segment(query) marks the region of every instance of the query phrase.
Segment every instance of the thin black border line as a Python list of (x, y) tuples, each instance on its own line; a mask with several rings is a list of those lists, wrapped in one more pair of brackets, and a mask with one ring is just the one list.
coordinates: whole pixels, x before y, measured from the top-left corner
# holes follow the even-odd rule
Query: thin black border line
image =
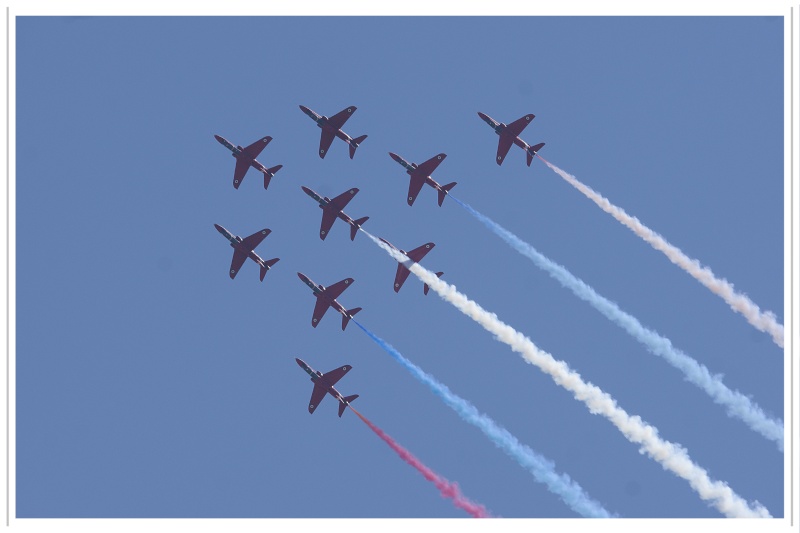
[(9, 387), (10, 383), (9, 373), (10, 367), (10, 45), (10, 6), (6, 7), (6, 29), (7, 41), (6, 70), (7, 90), (6, 113), (7, 118), (6, 131), (7, 135), (6, 152), (6, 172), (7, 176), (6, 187), (7, 196), (6, 215), (6, 238), (7, 246), (6, 265), (7, 269), (6, 286), (7, 295), (6, 310), (6, 327), (7, 333), (6, 354), (6, 527), (10, 527), (10, 409), (9, 405), (10, 397)]
[(788, 320), (791, 351), (789, 351), (790, 383), (789, 426), (790, 454), (789, 459), (790, 467), (789, 471), (790, 479), (790, 497), (789, 502), (790, 510), (790, 527), (793, 527), (794, 516), (793, 491), (794, 482), (793, 467), (793, 395), (793, 366), (791, 354), (794, 348), (793, 335), (793, 318), (792, 314), (793, 306), (793, 226), (794, 222), (793, 209), (794, 150), (793, 135), (794, 119), (793, 106), (794, 100), (793, 81), (794, 45), (793, 41), (794, 33), (794, 9), (793, 5), (790, 9), (790, 148), (790, 226), (789, 230), (790, 264), (789, 294), (790, 304), (789, 310), (790, 320)]

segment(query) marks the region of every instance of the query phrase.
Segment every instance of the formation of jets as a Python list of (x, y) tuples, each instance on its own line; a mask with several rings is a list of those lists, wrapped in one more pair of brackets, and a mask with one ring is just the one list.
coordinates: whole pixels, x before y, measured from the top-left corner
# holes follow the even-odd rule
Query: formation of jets
[[(358, 108), (350, 106), (330, 117), (319, 114), (300, 104), (300, 109), (315, 122), (321, 130), (318, 156), (324, 158), (336, 137), (348, 144), (350, 160), (354, 157), (356, 150), (368, 135), (352, 138), (341, 129)], [(344, 209), (360, 190), (352, 188), (331, 199), (320, 195), (306, 186), (300, 186), (303, 191), (317, 202), (322, 214), (319, 236), (324, 241), (337, 218), (349, 224), (351, 242), (369, 217), (353, 219), (345, 213)], [(215, 139), (229, 150), (236, 160), (232, 185), (238, 190), (249, 168), (254, 168), (264, 175), (264, 190), (283, 165), (267, 168), (256, 159), (273, 139), (267, 135), (244, 148), (214, 134)], [(430, 176), (447, 156), (442, 152), (420, 164), (410, 163), (395, 153), (389, 152), (390, 157), (402, 166), (410, 177), (407, 200), (411, 207), (425, 184), (437, 190), (439, 207), (457, 182), (440, 185)], [(316, 300), (310, 325), (315, 328), (329, 309), (333, 308), (342, 315), (342, 331), (361, 308), (345, 309), (336, 299), (354, 282), (353, 278), (347, 278), (327, 287), (316, 283), (298, 271), (298, 278), (312, 290)], [(243, 239), (233, 234), (219, 224), (213, 224), (217, 231), (227, 239), (234, 250), (229, 275), (233, 279), (249, 257), (260, 266), (260, 281), (280, 258), (265, 261), (254, 250), (272, 231), (265, 228)], [(493, 128), (499, 137), (496, 162), (500, 166), (513, 144), (525, 150), (528, 167), (544, 143), (530, 145), (518, 137), (533, 119), (534, 114), (528, 114), (507, 125), (479, 111), (478, 116)], [(344, 365), (324, 374), (314, 370), (297, 357), (296, 362), (310, 376), (314, 386), (308, 408), (309, 413), (313, 413), (324, 397), (329, 394), (338, 401), (338, 413), (340, 418), (347, 406), (359, 395), (343, 396), (333, 386), (353, 367)], [(405, 256), (407, 260), (398, 262), (393, 291), (399, 292), (409, 275), (411, 266), (421, 261), (436, 245), (431, 241), (407, 252), (380, 238), (382, 242)], [(429, 285), (423, 284), (424, 295), (429, 293)], [(441, 277), (444, 272), (436, 272), (436, 277)]]

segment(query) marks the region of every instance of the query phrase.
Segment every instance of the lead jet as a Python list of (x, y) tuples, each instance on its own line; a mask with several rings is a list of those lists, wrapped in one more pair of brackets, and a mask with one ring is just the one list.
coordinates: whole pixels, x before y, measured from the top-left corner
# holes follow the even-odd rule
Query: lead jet
[(533, 114), (526, 115), (508, 125), (496, 121), (482, 112), (478, 112), (479, 117), (493, 128), (499, 137), (496, 162), (500, 166), (511, 147), (514, 143), (525, 151), (527, 158), (527, 166), (530, 166), (533, 158), (536, 154), (546, 143), (541, 143), (531, 146), (518, 137), (521, 133), (534, 118)]
[(331, 117), (320, 115), (305, 106), (299, 105), (300, 109), (308, 116), (317, 123), (321, 130), (319, 153), (320, 158), (324, 158), (335, 137), (339, 137), (349, 145), (349, 151), (350, 159), (353, 159), (356, 150), (359, 146), (367, 137), (367, 134), (353, 139), (340, 129), (357, 109), (355, 106), (350, 106)]
[(333, 387), (344, 375), (353, 368), (349, 365), (345, 365), (323, 374), (310, 368), (305, 362), (296, 357), (296, 361), (300, 367), (308, 373), (314, 386), (308, 408), (309, 413), (312, 414), (324, 397), (328, 394), (332, 396), (339, 402), (338, 411), (339, 417), (341, 417), (346, 407), (360, 395), (353, 395), (344, 397)]
[(332, 307), (342, 314), (342, 330), (344, 331), (350, 319), (357, 313), (362, 310), (361, 306), (348, 311), (336, 301), (337, 297), (354, 282), (353, 278), (347, 278), (336, 283), (326, 288), (325, 286), (316, 284), (302, 273), (298, 272), (298, 276), (305, 284), (311, 288), (317, 299), (313, 313), (311, 325), (315, 328), (328, 309)]
[(233, 181), (234, 188), (238, 189), (247, 171), (252, 167), (264, 174), (264, 188), (266, 190), (272, 177), (282, 168), (282, 164), (270, 168), (265, 167), (255, 159), (271, 141), (272, 137), (267, 136), (259, 140), (244, 148), (238, 145), (234, 147), (233, 144), (226, 139), (218, 135), (214, 135), (215, 139), (231, 151), (236, 160)]
[[(408, 252), (398, 248), (385, 239), (381, 238), (380, 240), (395, 250), (398, 251), (415, 263), (419, 263), (425, 255), (435, 247), (435, 244), (431, 242), (425, 244)], [(402, 262), (398, 262), (397, 270), (394, 285), (394, 290), (397, 294), (410, 274), (409, 268), (405, 266)], [(423, 289), (425, 296), (429, 291), (429, 286), (425, 283)], [(441, 277), (444, 272), (436, 272), (436, 277)]]
[(263, 229), (244, 239), (238, 236), (234, 236), (226, 229), (218, 224), (214, 224), (215, 229), (230, 241), (230, 245), (234, 248), (234, 252), (229, 274), (231, 279), (234, 279), (239, 270), (247, 258), (249, 257), (259, 264), (260, 268), (260, 280), (263, 281), (266, 273), (273, 265), (279, 261), (279, 258), (274, 258), (266, 262), (253, 251), (271, 231), (270, 229)]
[(407, 200), (409, 206), (412, 206), (424, 184), (430, 185), (438, 191), (438, 205), (441, 206), (446, 194), (458, 183), (454, 182), (444, 185), (440, 185), (429, 176), (433, 172), (445, 158), (447, 154), (441, 153), (424, 162), (420, 166), (414, 163), (410, 163), (401, 157), (389, 151), (389, 155), (397, 162), (405, 168), (410, 177), (410, 181)]
[(339, 195), (332, 200), (327, 197), (322, 197), (314, 191), (304, 186), (301, 186), (302, 190), (308, 195), (318, 202), (323, 212), (320, 230), (320, 238), (324, 240), (331, 228), (337, 217), (351, 225), (350, 232), (351, 241), (353, 241), (359, 229), (370, 217), (364, 217), (354, 221), (347, 215), (342, 210), (359, 191), (359, 188), (353, 188)]

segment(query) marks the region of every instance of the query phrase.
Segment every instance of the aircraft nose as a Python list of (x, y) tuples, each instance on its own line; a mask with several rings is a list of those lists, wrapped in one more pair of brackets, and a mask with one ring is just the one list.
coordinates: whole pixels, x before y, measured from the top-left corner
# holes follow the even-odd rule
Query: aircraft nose
[(300, 279), (305, 282), (309, 279), (303, 274), (299, 272), (297, 274), (299, 278)]
[(295, 360), (299, 366), (304, 367), (305, 365), (305, 364), (301, 359), (297, 358), (295, 358)]
[(301, 186), (301, 188), (306, 194), (311, 195), (311, 190), (308, 188), (304, 186)]
[(220, 136), (215, 134), (214, 137), (217, 141), (221, 143), (223, 140)]
[(223, 228), (219, 225), (215, 223), (214, 226), (217, 231), (221, 233), (223, 233)]

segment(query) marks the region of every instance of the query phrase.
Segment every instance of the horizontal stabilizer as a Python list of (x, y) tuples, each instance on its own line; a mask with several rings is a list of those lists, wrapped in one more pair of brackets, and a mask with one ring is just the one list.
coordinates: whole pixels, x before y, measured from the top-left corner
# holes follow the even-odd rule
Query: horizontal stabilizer
[(277, 171), (281, 169), (283, 165), (278, 165), (268, 169), (264, 173), (264, 189), (267, 189), (271, 179), (277, 172)]
[(353, 242), (358, 230), (369, 218), (370, 217), (363, 217), (354, 221), (354, 225), (351, 225), (350, 233), (351, 239)]
[(442, 186), (438, 191), (438, 206), (442, 206), (445, 197), (448, 191), (452, 189), (457, 183), (453, 182)]
[(529, 147), (526, 151), (527, 162), (527, 166), (531, 165), (533, 158), (536, 154), (546, 143), (540, 143)]
[(260, 273), (260, 280), (263, 281), (267, 271), (276, 263), (279, 261), (279, 258), (275, 258), (265, 262), (263, 266), (261, 266)]
[(363, 135), (359, 137), (351, 140), (349, 147), (350, 158), (353, 159), (356, 150), (359, 146), (367, 137), (367, 135)]
[[(428, 284), (424, 284), (423, 291), (424, 291), (424, 295), (427, 295), (429, 291), (429, 287), (430, 288)], [(437, 272), (436, 274), (437, 278), (441, 278), (441, 277), (443, 274), (443, 272)]]
[(342, 330), (344, 331), (350, 319), (356, 314), (362, 310), (362, 308), (358, 307), (353, 309), (346, 311), (342, 318)]
[(340, 402), (339, 405), (339, 417), (341, 417), (342, 416), (345, 409), (349, 403), (355, 400), (355, 399), (359, 397), (357, 394), (355, 395), (348, 396), (344, 398), (344, 402)]

